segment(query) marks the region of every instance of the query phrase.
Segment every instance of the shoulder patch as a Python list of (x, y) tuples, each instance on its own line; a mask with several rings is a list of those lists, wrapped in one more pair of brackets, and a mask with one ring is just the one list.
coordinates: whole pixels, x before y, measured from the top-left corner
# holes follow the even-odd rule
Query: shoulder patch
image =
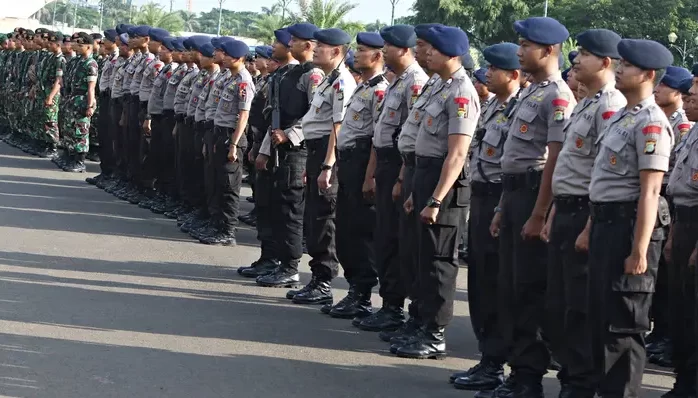
[(567, 99), (561, 98), (554, 98), (556, 99), (552, 100), (552, 105), (557, 108), (558, 107), (566, 108), (569, 104), (569, 102)]
[(688, 123), (680, 123), (678, 127), (680, 134), (681, 137), (685, 136), (689, 131), (691, 129), (691, 125)]
[(650, 155), (655, 153), (657, 140), (653, 139), (646, 139), (645, 142), (644, 153)]
[(467, 105), (470, 103), (469, 99), (464, 97), (454, 97), (454, 102), (458, 107), (456, 112), (456, 116), (459, 118), (467, 118), (468, 114), (468, 109)]
[(611, 118), (616, 112), (614, 111), (605, 111), (607, 112), (603, 112), (602, 115), (603, 120), (607, 120)]
[(339, 79), (338, 77), (333, 86), (333, 87), (338, 93), (343, 92), (344, 86), (344, 82), (342, 78), (340, 77)]
[(320, 82), (322, 80), (322, 76), (318, 73), (312, 73), (309, 77), (310, 82), (314, 85), (312, 86), (317, 86)]
[(653, 124), (651, 125), (645, 126), (642, 130), (643, 135), (656, 134), (661, 134), (662, 132), (662, 127), (658, 125)]
[(383, 100), (385, 95), (385, 90), (375, 90), (375, 95), (377, 98), (377, 99), (379, 102)]

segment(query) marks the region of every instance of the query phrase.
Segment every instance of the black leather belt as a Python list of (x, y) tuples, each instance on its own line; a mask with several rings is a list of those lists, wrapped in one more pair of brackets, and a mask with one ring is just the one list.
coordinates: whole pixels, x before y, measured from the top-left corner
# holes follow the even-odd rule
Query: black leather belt
[(416, 166), (419, 168), (430, 168), (435, 167), (442, 168), (444, 161), (445, 163), (445, 158), (439, 158), (419, 156), (416, 156)]
[(402, 162), (400, 152), (394, 147), (387, 147), (385, 148), (375, 148), (376, 154), (378, 160), (386, 161), (390, 161)]
[(570, 212), (574, 212), (582, 210), (585, 210), (589, 208), (589, 196), (584, 196), (561, 195), (559, 196), (555, 196), (554, 201), (556, 207), (556, 211)]
[(635, 218), (637, 211), (637, 202), (633, 201), (634, 202), (622, 202), (590, 203), (590, 213), (593, 220), (599, 222), (604, 222), (626, 220)]
[(501, 178), (504, 191), (508, 192), (527, 189), (538, 189), (542, 175), (542, 171), (532, 170), (527, 171), (529, 172), (513, 174), (502, 174)]
[(414, 152), (410, 152), (406, 153), (403, 153), (402, 156), (403, 162), (406, 166), (410, 167), (414, 167), (416, 164), (416, 156)]
[(502, 190), (503, 188), (501, 183), (489, 183), (477, 181), (471, 181), (470, 185), (471, 189), (471, 195), (475, 197), (497, 197), (501, 196)]

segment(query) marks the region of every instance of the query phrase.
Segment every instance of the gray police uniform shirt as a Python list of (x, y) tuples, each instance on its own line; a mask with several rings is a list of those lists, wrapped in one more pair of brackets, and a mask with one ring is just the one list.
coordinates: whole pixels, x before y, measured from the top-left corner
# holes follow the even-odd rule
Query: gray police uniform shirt
[[(135, 66), (140, 60), (143, 54), (139, 53), (134, 53), (126, 62), (123, 68), (122, 79), (121, 77), (120, 82), (119, 88), (122, 95), (130, 95), (130, 83), (133, 77), (133, 73), (135, 72)], [(117, 84), (117, 78), (120, 76), (115, 76), (113, 85), (116, 86)]]
[(308, 103), (310, 103), (314, 97), (314, 94), (319, 85), (325, 77), (324, 73), (320, 68), (315, 67), (310, 70), (302, 75), (298, 82), (297, 86), (299, 90), (306, 93), (308, 99)]
[(191, 89), (189, 92), (187, 108), (187, 116), (193, 117), (196, 113), (200, 95), (206, 86), (213, 82), (209, 78), (211, 74), (206, 69), (201, 69), (195, 78), (192, 84)]
[[(224, 89), (232, 79), (231, 73), (229, 69), (221, 69), (219, 74), (210, 90), (209, 94), (204, 103), (204, 118), (208, 121), (213, 121), (215, 117), (216, 111), (220, 102), (221, 95)], [(199, 106), (201, 106), (200, 102)]]
[[(349, 100), (346, 113), (337, 139), (337, 147), (339, 151), (354, 148), (356, 145), (356, 140), (360, 138), (371, 138), (373, 135), (374, 126), (380, 114), (381, 106), (386, 93), (388, 83), (383, 74), (381, 73), (368, 80), (361, 83), (356, 89)], [(375, 79), (381, 79), (375, 85), (371, 86), (370, 83)]]
[(114, 99), (120, 98), (128, 92), (123, 85), (124, 80), (127, 73), (126, 71), (130, 62), (133, 58), (133, 55), (127, 59), (122, 57), (118, 58), (114, 67), (111, 88), (111, 98)]
[(115, 66), (119, 57), (117, 52), (108, 55), (100, 74), (98, 85), (100, 92), (104, 92), (111, 89), (113, 77)]
[(686, 133), (681, 141), (676, 147), (676, 161), (675, 166), (670, 176), (668, 187), (668, 192), (672, 197), (674, 205), (694, 207), (698, 206), (698, 124), (694, 124), (689, 133)]
[(606, 128), (597, 140), (601, 144), (592, 171), (589, 192), (591, 202), (624, 202), (638, 200), (640, 195), (640, 170), (668, 171), (669, 159), (674, 141), (672, 129), (665, 114), (655, 102), (654, 97), (650, 96), (631, 109), (624, 108), (609, 119)]
[(473, 85), (464, 68), (460, 68), (448, 80), (443, 81), (431, 91), (421, 123), (416, 142), (415, 154), (422, 157), (445, 158), (448, 153), (448, 139), (450, 135), (465, 135), (473, 137), (480, 114), (479, 98)]
[(595, 159), (598, 153), (598, 138), (603, 131), (606, 124), (615, 113), (625, 106), (627, 102), (625, 98), (615, 87), (614, 80), (606, 85), (592, 97), (583, 98), (574, 109), (565, 129), (566, 138), (556, 164), (552, 179), (552, 191), (555, 196), (567, 195), (572, 196), (588, 196), (591, 173)]
[[(247, 69), (245, 67), (237, 74), (230, 76), (227, 84), (222, 90), (214, 118), (214, 122), (216, 126), (231, 128), (236, 128), (239, 120), (239, 115), (241, 111), (249, 111), (256, 92), (253, 78)], [(240, 140), (244, 140), (243, 136)]]
[(129, 88), (131, 95), (138, 96), (140, 101), (146, 101), (147, 99), (141, 99), (140, 94), (140, 88), (142, 81), (144, 72), (149, 64), (155, 60), (155, 56), (151, 52), (142, 53), (140, 61), (136, 64), (130, 83)]
[(497, 183), (501, 182), (501, 159), (503, 152), (503, 148), (509, 128), (510, 120), (506, 115), (505, 112), (510, 102), (516, 95), (518, 91), (511, 94), (506, 101), (501, 102), (495, 97), (492, 98), (484, 105), (478, 125), (478, 129), (484, 129), (484, 133), (480, 138), (474, 137), (471, 143), (469, 164), (470, 176), (472, 181), (484, 183)]
[(163, 106), (164, 110), (174, 110), (174, 105), (175, 99), (177, 92), (178, 87), (181, 82), (189, 69), (186, 63), (180, 64), (173, 63), (177, 67), (172, 69), (170, 76), (167, 78), (163, 102)]
[(404, 72), (391, 83), (386, 92), (386, 97), (382, 106), (383, 108), (376, 124), (375, 131), (373, 138), (373, 144), (375, 148), (387, 148), (395, 146), (394, 135), (397, 129), (404, 124), (413, 106), (416, 102), (422, 91), (424, 85), (429, 79), (428, 75), (424, 72), (417, 62), (413, 62)]
[(321, 83), (316, 90), (308, 111), (302, 120), (302, 129), (306, 140), (322, 138), (332, 133), (335, 123), (342, 123), (349, 99), (356, 87), (356, 83), (351, 74), (345, 66), (342, 64), (338, 67), (339, 75), (331, 84), (326, 77)]
[(199, 93), (196, 99), (195, 118), (195, 122), (210, 120), (206, 118), (206, 104), (209, 97), (218, 78), (221, 74), (221, 71), (218, 69), (212, 73), (207, 76), (206, 81), (207, 81)]
[(551, 142), (564, 142), (564, 133), (563, 129), (576, 103), (572, 92), (562, 78), (560, 72), (556, 72), (540, 83), (532, 83), (522, 91), (519, 97), (518, 105), (509, 128), (508, 135), (504, 145), (504, 153), (501, 160), (502, 171), (506, 174), (518, 174), (527, 172), (531, 168), (542, 169), (547, 159), (547, 144)]
[[(669, 117), (669, 121), (672, 127), (675, 139), (674, 149), (678, 146), (682, 139), (692, 127), (692, 123), (688, 119), (684, 109), (680, 108)], [(663, 180), (663, 185), (668, 184), (671, 173), (674, 167), (676, 155), (675, 150), (672, 150), (669, 163), (669, 169), (667, 173), (665, 173)]]
[(142, 76), (141, 83), (139, 91), (139, 97), (140, 101), (148, 101), (155, 82), (164, 66), (164, 63), (158, 59), (155, 59), (147, 65), (144, 70)]
[(438, 74), (434, 74), (423, 87), (421, 92), (412, 107), (401, 129), (398, 139), (398, 149), (401, 154), (414, 154), (417, 136), (421, 123), (430, 94), (433, 89), (441, 84), (441, 79)]
[(163, 66), (153, 84), (148, 102), (147, 110), (149, 114), (162, 114), (164, 109), (164, 103), (166, 90), (168, 86), (168, 81), (172, 76), (174, 68), (177, 68), (178, 64), (174, 62)]
[[(176, 114), (186, 114), (189, 101), (189, 97), (194, 83), (199, 75), (200, 71), (197, 65), (192, 66), (194, 67), (188, 67), (184, 75), (179, 83), (176, 87), (176, 92), (174, 100), (174, 109)], [(171, 79), (168, 85), (168, 89), (174, 84)]]

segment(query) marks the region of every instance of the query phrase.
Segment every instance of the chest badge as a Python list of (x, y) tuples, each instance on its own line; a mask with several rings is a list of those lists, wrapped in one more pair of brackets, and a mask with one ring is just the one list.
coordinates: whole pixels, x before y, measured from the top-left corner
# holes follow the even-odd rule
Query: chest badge
[(647, 139), (645, 142), (644, 153), (647, 154), (654, 154), (656, 149), (656, 143), (657, 141), (653, 139)]
[(494, 148), (492, 147), (488, 147), (486, 151), (486, 155), (489, 157), (490, 157), (494, 156), (495, 152)]
[(617, 159), (615, 155), (611, 155), (609, 161), (611, 165), (615, 166), (617, 163)]
[(354, 121), (358, 121), (360, 119), (360, 115), (358, 113), (354, 113), (353, 118)]
[(395, 117), (395, 111), (390, 111), (389, 114), (389, 116), (391, 119)]
[(584, 143), (582, 139), (580, 138), (576, 138), (575, 143), (575, 145), (577, 149), (581, 149), (583, 147)]
[(519, 133), (526, 134), (528, 131), (528, 125), (526, 124), (522, 124), (519, 130), (521, 132)]
[(419, 120), (419, 113), (420, 112), (416, 111), (414, 113), (414, 120), (417, 121)]
[(698, 180), (698, 172), (695, 172), (693, 173), (691, 178), (693, 182), (697, 182)]
[(431, 118), (430, 116), (427, 120), (427, 126), (430, 127), (432, 126), (433, 122), (432, 116)]

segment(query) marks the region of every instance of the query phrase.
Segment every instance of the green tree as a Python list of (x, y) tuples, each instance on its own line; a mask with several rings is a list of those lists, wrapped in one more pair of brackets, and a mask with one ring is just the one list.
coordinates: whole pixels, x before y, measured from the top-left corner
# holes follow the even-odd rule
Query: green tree
[(252, 30), (251, 36), (256, 39), (266, 43), (272, 43), (275, 39), (274, 31), (284, 26), (280, 15), (269, 15), (261, 14), (251, 26)]
[(298, 0), (298, 4), (300, 11), (298, 14), (293, 14), (295, 19), (309, 22), (321, 28), (326, 28), (339, 27), (344, 21), (344, 19), (350, 11), (357, 7), (357, 4), (351, 3), (341, 0)]
[(376, 20), (376, 21), (372, 23), (366, 24), (365, 29), (366, 31), (371, 32), (379, 32), (382, 28), (387, 26), (388, 25), (384, 23), (379, 20)]
[(156, 3), (151, 2), (144, 5), (140, 8), (135, 18), (136, 24), (145, 25), (162, 28), (170, 31), (173, 35), (183, 30), (184, 28), (184, 23), (178, 12), (166, 12), (164, 8)]
[(185, 31), (194, 32), (199, 28), (199, 23), (198, 18), (196, 14), (185, 10), (180, 10), (179, 15), (182, 20)]

